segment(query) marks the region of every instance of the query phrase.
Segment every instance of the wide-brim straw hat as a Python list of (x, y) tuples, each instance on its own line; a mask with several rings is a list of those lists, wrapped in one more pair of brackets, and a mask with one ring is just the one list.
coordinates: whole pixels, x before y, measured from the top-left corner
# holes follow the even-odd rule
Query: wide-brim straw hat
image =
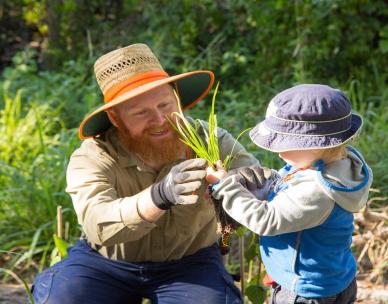
[(211, 71), (203, 70), (193, 71), (173, 76), (170, 76), (166, 73), (156, 57), (148, 46), (144, 44), (135, 44), (115, 50), (101, 57), (95, 62), (94, 69), (96, 78), (100, 88), (104, 96), (104, 105), (99, 107), (86, 117), (82, 122), (79, 128), (79, 135), (81, 139), (93, 137), (103, 133), (110, 128), (111, 124), (107, 115), (106, 110), (129, 100), (144, 93), (166, 84), (174, 84), (175, 89), (180, 97), (182, 108), (187, 109), (194, 105), (208, 94), (214, 82), (214, 75)]
[(351, 105), (347, 97), (340, 90), (332, 88), (326, 85), (312, 84), (301, 84), (293, 87), (279, 93), (271, 100), (267, 110), (265, 120), (256, 125), (250, 132), (250, 138), (257, 146), (273, 152), (280, 152), (296, 150), (322, 149), (336, 147), (344, 144), (351, 140), (360, 131), (362, 124), (362, 118), (358, 114), (352, 113)]

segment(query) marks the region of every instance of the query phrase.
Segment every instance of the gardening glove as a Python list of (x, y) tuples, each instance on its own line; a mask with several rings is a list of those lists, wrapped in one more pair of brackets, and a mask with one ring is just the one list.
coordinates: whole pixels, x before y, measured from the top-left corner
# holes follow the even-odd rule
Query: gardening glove
[(195, 204), (198, 200), (199, 196), (193, 193), (200, 188), (206, 175), (206, 171), (207, 161), (204, 159), (198, 158), (187, 160), (171, 168), (170, 172), (159, 182), (152, 185), (151, 188), (151, 196), (156, 206), (162, 210), (166, 210), (175, 205), (181, 204), (182, 205)]
[(278, 173), (274, 170), (268, 168), (256, 166), (252, 166), (250, 167), (245, 167), (237, 169), (235, 175), (237, 176), (237, 180), (246, 188), (254, 194), (258, 199), (262, 200), (267, 199), (268, 195), (272, 189), (276, 181), (279, 177)]

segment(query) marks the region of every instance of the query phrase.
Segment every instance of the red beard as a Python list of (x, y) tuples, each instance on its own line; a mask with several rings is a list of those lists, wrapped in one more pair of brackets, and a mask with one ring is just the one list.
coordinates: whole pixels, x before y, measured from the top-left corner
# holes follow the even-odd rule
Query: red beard
[(173, 131), (173, 136), (167, 139), (163, 139), (162, 141), (156, 141), (152, 139), (150, 135), (154, 128), (146, 128), (140, 136), (131, 136), (120, 117), (117, 122), (118, 124), (118, 129), (120, 138), (129, 151), (133, 152), (139, 156), (142, 160), (146, 162), (148, 161), (164, 165), (175, 161), (184, 155), (184, 152), (186, 147), (180, 140), (178, 135), (167, 121), (164, 126), (163, 124), (162, 129), (167, 128)]

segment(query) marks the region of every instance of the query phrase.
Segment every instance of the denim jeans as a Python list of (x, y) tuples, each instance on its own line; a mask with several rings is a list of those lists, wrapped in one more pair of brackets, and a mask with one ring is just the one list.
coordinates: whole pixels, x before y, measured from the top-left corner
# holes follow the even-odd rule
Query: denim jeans
[(166, 304), (199, 304), (203, 303), (216, 304), (242, 304), (241, 294), (234, 284), (232, 277), (227, 273), (222, 262), (219, 248), (215, 245), (201, 250), (194, 254), (176, 261), (162, 262), (131, 263), (124, 261), (111, 260), (102, 256), (91, 248), (85, 241), (79, 241), (69, 250), (67, 258), (39, 274), (35, 280), (32, 291), (36, 304), (73, 304), (77, 303), (114, 304), (141, 303), (143, 297), (150, 299), (151, 303)]
[(279, 285), (275, 285), (271, 290), (271, 295), (270, 304), (350, 304), (355, 303), (356, 299), (357, 291), (357, 286), (356, 279), (354, 279), (347, 288), (340, 293), (334, 296), (322, 298), (306, 298), (299, 296), (292, 292), (288, 290), (283, 288)]

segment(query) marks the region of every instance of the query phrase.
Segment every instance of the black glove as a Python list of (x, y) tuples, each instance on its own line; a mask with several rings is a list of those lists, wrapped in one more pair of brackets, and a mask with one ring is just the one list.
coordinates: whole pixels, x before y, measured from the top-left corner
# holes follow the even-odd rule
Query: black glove
[(198, 200), (199, 196), (193, 193), (195, 191), (199, 189), (204, 181), (206, 174), (207, 161), (204, 159), (199, 158), (187, 160), (171, 168), (170, 172), (159, 182), (151, 186), (151, 196), (156, 206), (161, 209), (166, 210), (175, 205), (180, 204), (184, 205), (189, 204), (195, 204)]

